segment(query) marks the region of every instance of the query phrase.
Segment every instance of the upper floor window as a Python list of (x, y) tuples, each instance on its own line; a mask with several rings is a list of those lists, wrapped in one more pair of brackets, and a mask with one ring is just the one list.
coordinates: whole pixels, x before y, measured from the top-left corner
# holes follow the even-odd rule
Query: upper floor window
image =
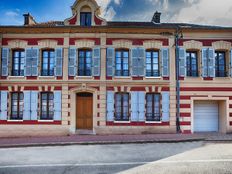
[(227, 73), (226, 75), (226, 63), (225, 52), (221, 51), (216, 51), (215, 54), (215, 76), (218, 77), (226, 77)]
[(116, 62), (115, 60), (116, 64), (115, 75), (118, 76), (129, 76), (129, 51), (127, 50), (116, 50)]
[(92, 13), (90, 12), (81, 12), (80, 15), (80, 25), (83, 26), (91, 26), (92, 17)]
[(159, 63), (159, 51), (155, 51), (151, 50), (150, 51), (146, 51), (146, 76), (151, 77), (156, 77), (160, 76)]
[(129, 121), (129, 94), (127, 93), (116, 93), (115, 96), (115, 121)]
[(41, 75), (44, 76), (54, 76), (54, 67), (55, 55), (54, 50), (45, 50), (43, 51), (42, 52), (42, 70)]
[(24, 96), (22, 92), (15, 92), (11, 94), (11, 119), (14, 120), (22, 120), (23, 118), (23, 102)]
[(198, 75), (198, 63), (197, 52), (193, 51), (188, 51), (186, 52), (187, 64), (187, 76), (192, 77), (197, 77)]
[(160, 111), (160, 94), (152, 93), (148, 93), (146, 96), (146, 121), (160, 121), (160, 114), (161, 116)]
[(24, 50), (14, 50), (13, 53), (12, 68), (12, 76), (24, 76), (24, 68), (25, 58), (25, 54)]
[(92, 59), (92, 50), (82, 49), (83, 50), (78, 50), (78, 76), (91, 76), (92, 74), (91, 75)]
[(53, 93), (49, 92), (44, 92), (46, 93), (41, 93), (41, 115), (40, 119), (43, 120), (53, 120), (54, 114), (54, 97)]

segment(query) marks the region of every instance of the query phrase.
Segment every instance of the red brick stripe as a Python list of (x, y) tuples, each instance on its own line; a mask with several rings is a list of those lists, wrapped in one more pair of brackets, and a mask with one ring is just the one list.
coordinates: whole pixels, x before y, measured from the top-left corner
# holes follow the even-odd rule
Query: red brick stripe
[(24, 121), (20, 122), (14, 121), (16, 122), (12, 121), (2, 121), (4, 120), (0, 121), (0, 124), (3, 125), (60, 125), (63, 123), (60, 121), (46, 122), (32, 121)]

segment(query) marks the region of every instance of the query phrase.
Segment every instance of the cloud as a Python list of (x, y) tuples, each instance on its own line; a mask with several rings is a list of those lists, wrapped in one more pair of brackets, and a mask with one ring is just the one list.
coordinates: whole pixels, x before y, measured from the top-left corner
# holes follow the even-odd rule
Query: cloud
[(216, 25), (231, 26), (232, 24), (232, 1), (230, 0), (225, 0), (221, 1), (217, 0), (200, 0), (196, 2), (192, 0), (187, 0), (193, 5), (180, 9), (180, 11), (175, 14), (171, 19), (170, 17), (170, 21), (175, 22), (181, 22), (194, 23), (212, 25)]
[(5, 15), (9, 17), (14, 17), (19, 16), (18, 12), (12, 11), (9, 11), (5, 12)]
[(101, 7), (102, 14), (101, 16), (107, 20), (112, 20), (116, 14), (116, 12), (112, 5), (112, 2), (117, 5), (120, 5), (121, 4), (121, 0), (97, 0), (98, 5)]
[(21, 17), (20, 10), (18, 9), (14, 9), (16, 10), (5, 10), (5, 12), (3, 12), (2, 17), (0, 19), (0, 24), (3, 25), (22, 25), (23, 21), (22, 20), (22, 15)]

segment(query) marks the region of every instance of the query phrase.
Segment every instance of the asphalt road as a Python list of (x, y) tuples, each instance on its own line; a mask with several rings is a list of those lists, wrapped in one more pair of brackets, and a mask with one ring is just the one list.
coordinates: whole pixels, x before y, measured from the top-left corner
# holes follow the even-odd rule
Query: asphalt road
[(32, 174), (80, 174), (99, 174), (122, 173), (150, 173), (148, 174), (157, 173), (208, 173), (228, 173), (232, 172), (232, 144), (207, 144), (205, 145), (201, 142), (190, 142), (186, 143), (138, 144), (116, 145), (100, 145), (78, 146), (48, 147), (32, 147), (24, 148), (0, 149), (0, 174)]

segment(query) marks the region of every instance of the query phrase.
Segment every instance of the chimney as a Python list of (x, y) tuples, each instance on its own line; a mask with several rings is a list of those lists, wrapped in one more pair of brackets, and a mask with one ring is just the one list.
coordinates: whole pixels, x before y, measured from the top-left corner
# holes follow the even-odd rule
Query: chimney
[(154, 13), (153, 19), (152, 17), (152, 22), (156, 23), (157, 24), (161, 23), (160, 22), (161, 13), (157, 11)]
[(23, 15), (24, 17), (24, 24), (25, 26), (29, 25), (33, 25), (37, 23), (36, 22), (33, 17), (30, 13), (25, 14)]

